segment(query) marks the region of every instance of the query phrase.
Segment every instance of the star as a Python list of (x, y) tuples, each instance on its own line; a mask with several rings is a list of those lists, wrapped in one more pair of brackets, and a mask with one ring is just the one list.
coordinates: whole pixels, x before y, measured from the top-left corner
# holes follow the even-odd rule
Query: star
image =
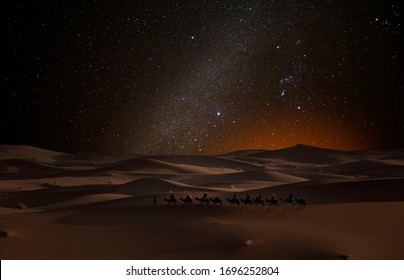
[[(338, 4), (326, 0), (320, 4), (303, 1), (297, 5), (290, 1), (191, 1), (190, 5), (160, 1), (152, 5), (145, 0), (129, 1), (119, 13), (98, 1), (88, 5), (82, 0), (73, 10), (65, 0), (51, 7), (9, 1), (4, 27), (7, 32), (3, 43), (5, 63), (13, 65), (2, 79), (6, 87), (1, 102), (7, 105), (0, 126), (0, 144), (21, 143), (67, 152), (108, 152), (154, 154), (191, 154), (198, 153), (215, 154), (243, 148), (280, 148), (299, 143), (342, 149), (389, 148), (402, 148), (404, 141), (403, 80), (404, 72), (401, 66), (402, 38), (399, 5), (382, 1), (377, 5), (356, 1)], [(92, 7), (100, 16), (90, 17)], [(373, 135), (365, 142), (360, 135)], [(20, 8), (30, 12), (23, 16)], [(42, 114), (32, 117), (39, 109)]]

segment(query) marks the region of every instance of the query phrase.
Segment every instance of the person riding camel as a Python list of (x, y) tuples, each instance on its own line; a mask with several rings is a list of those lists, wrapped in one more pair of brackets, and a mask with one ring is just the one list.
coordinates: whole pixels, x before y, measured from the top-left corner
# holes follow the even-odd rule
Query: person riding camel
[(176, 199), (175, 198), (174, 194), (171, 190), (171, 194), (169, 199), (172, 200)]
[(233, 200), (238, 199), (237, 194), (235, 192), (232, 199), (235, 199)]
[(205, 191), (202, 198), (203, 200), (207, 200), (208, 199), (207, 194)]
[(294, 195), (293, 197), (292, 193), (290, 193), (287, 199), (287, 201), (292, 202), (294, 201)]
[(250, 200), (250, 195), (248, 194), (247, 193), (245, 201), (246, 200)]
[(276, 200), (275, 194), (272, 194), (271, 200), (274, 201)]

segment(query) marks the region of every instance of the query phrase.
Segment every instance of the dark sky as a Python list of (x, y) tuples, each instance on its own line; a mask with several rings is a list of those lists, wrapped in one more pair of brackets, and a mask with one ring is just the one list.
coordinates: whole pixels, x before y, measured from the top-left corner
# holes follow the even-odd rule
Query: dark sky
[(403, 34), (400, 28), (400, 1), (244, 1), (170, 1), (2, 1), (1, 31), (2, 37), (1, 64), (4, 72), (1, 78), (0, 144), (26, 144), (60, 151), (75, 152), (99, 151), (121, 153), (162, 154), (212, 154), (241, 149), (277, 149), (300, 143), (330, 148), (345, 149), (391, 148), (404, 147)]

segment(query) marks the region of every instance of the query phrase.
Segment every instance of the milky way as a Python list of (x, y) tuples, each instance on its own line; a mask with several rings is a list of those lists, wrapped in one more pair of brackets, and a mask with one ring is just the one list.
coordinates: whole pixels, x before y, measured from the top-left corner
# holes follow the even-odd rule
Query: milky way
[(6, 16), (2, 21), (5, 37), (3, 59), (10, 70), (2, 79), (2, 104), (7, 104), (0, 122), (2, 144), (25, 144), (72, 152), (99, 151), (150, 154), (215, 154), (240, 149), (277, 149), (300, 143), (338, 149), (354, 149), (402, 147), (404, 142), (403, 83), (402, 53), (403, 35), (400, 29), (400, 3), (396, 1), (381, 1), (374, 3), (354, 1), (234, 1), (124, 1), (118, 5), (109, 1), (69, 1), (47, 5), (25, 1), (6, 1)]

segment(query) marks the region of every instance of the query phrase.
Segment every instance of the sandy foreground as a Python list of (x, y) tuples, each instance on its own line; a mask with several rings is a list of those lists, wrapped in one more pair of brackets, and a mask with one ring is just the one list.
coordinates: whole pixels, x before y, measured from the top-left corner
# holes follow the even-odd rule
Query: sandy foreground
[[(66, 154), (24, 146), (0, 146), (0, 259), (404, 259), (404, 150), (343, 152), (299, 145), (291, 148), (275, 151), (242, 151), (220, 156), (162, 156), (144, 157), (132, 155), (118, 157), (92, 154)], [(279, 200), (280, 206), (245, 205), (232, 206), (225, 200), (235, 194), (243, 199), (248, 194), (253, 198), (260, 196), (269, 199), (274, 193)], [(169, 197), (171, 191), (178, 198), (191, 194), (193, 198), (193, 205), (184, 205), (180, 199), (176, 205), (168, 205), (163, 199)], [(290, 194), (307, 199), (307, 205), (290, 205), (279, 199)], [(205, 191), (210, 198), (219, 197), (224, 205), (200, 204), (194, 197), (201, 197)], [(153, 206), (154, 197), (158, 205)]]

